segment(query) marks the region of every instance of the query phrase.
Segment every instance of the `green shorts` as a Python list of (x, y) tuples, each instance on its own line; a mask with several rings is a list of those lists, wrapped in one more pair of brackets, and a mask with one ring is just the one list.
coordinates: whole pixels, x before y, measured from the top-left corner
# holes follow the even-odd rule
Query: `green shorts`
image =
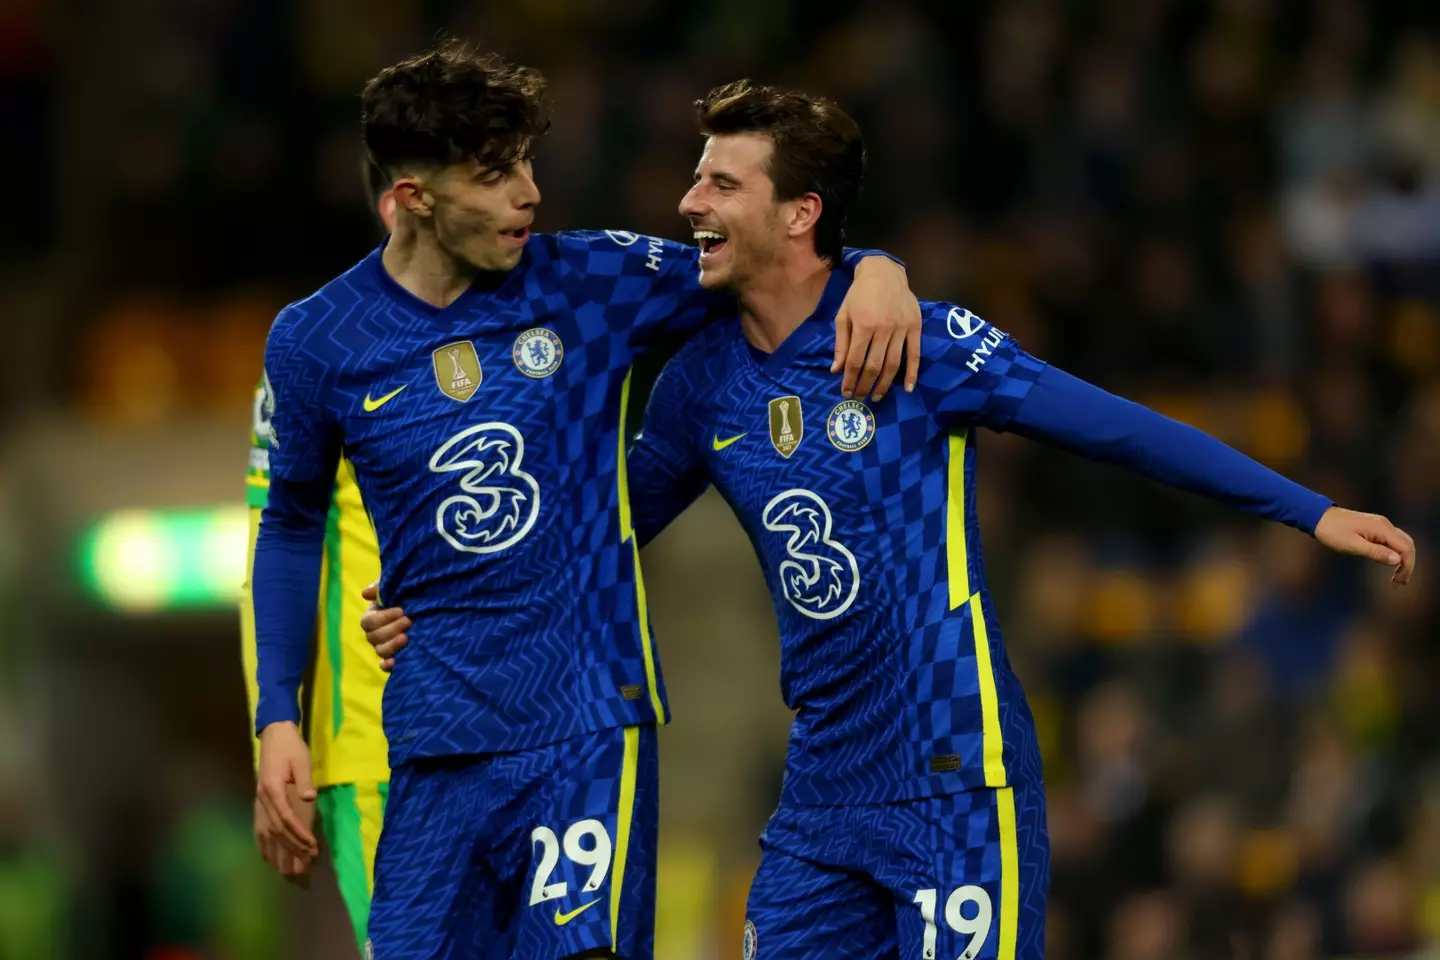
[(318, 790), (317, 810), (321, 829), (329, 848), (340, 891), (355, 932), (357, 943), (363, 956), (366, 939), (373, 883), (374, 864), (389, 788), (386, 782), (366, 782), (325, 786)]

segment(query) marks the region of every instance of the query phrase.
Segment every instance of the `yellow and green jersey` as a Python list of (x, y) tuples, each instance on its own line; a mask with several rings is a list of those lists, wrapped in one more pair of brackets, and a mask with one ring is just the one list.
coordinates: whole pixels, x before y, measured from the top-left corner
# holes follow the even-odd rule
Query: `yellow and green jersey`
[[(377, 538), (347, 461), (341, 461), (328, 519), (318, 613), (318, 626), (312, 686), (305, 697), (315, 786), (388, 781), (388, 748), (382, 726), (381, 705), (386, 675), (358, 623), (368, 603), (360, 597), (363, 589), (381, 576)], [(249, 558), (241, 605), (242, 656), (252, 728), (258, 698), (256, 674), (256, 636), (249, 578), (253, 564), (261, 514), (268, 496), (270, 436), (263, 382), (256, 392), (246, 489), (250, 518)]]

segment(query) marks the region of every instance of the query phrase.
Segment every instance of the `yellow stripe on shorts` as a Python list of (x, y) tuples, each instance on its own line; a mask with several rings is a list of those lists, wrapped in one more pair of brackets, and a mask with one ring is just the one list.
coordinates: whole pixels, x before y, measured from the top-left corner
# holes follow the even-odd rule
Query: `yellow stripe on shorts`
[(611, 951), (619, 951), (619, 917), (635, 797), (640, 731), (638, 726), (624, 727), (624, 749), (617, 819), (616, 838), (611, 881), (610, 924), (612, 935)]
[(998, 960), (1015, 960), (1018, 924), (1019, 876), (1017, 831), (1014, 787), (1004, 787), (996, 791), (997, 813), (1001, 861)]

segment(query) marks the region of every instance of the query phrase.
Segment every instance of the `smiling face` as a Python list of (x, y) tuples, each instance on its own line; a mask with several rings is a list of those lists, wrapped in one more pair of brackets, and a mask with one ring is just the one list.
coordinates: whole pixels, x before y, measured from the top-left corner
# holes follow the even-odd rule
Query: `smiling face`
[(706, 288), (738, 290), (778, 259), (788, 236), (782, 221), (782, 204), (778, 203), (768, 170), (773, 144), (768, 136), (757, 133), (709, 136), (695, 175), (695, 184), (680, 203), (680, 213), (690, 220), (696, 241), (700, 247), (701, 284)]
[(508, 271), (519, 263), (540, 198), (529, 159), (523, 158), (502, 169), (486, 168), (477, 160), (437, 167), (415, 176), (401, 178), (395, 185), (396, 201), (412, 213), (432, 219), (436, 240), (449, 255), (477, 270)]

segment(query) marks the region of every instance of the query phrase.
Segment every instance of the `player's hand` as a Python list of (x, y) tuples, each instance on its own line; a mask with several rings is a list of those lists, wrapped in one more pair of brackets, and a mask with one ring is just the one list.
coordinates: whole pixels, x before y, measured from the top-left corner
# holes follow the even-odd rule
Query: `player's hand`
[(395, 663), (394, 657), (408, 642), (407, 630), (413, 624), (400, 608), (389, 608), (383, 609), (378, 606), (378, 586), (372, 583), (362, 591), (362, 598), (372, 601), (361, 619), (361, 626), (368, 640), (381, 658), (381, 669), (390, 673)]
[(1340, 553), (1366, 557), (1376, 562), (1395, 567), (1391, 580), (1396, 587), (1409, 584), (1413, 573), (1416, 557), (1415, 543), (1411, 537), (1382, 516), (1358, 512), (1333, 506), (1325, 512), (1314, 531), (1315, 538), (1330, 549)]
[(836, 344), (832, 373), (844, 369), (842, 392), (845, 397), (872, 395), (877, 402), (888, 392), (899, 369), (903, 353), (906, 364), (904, 387), (907, 392), (913, 390), (918, 378), (921, 324), (919, 302), (910, 290), (905, 269), (886, 257), (872, 256), (864, 259), (855, 268), (854, 281), (836, 316)]
[[(309, 864), (306, 860), (291, 853), (274, 837), (275, 829), (263, 803), (257, 798), (254, 805), (254, 834), (262, 859), (269, 864), (287, 881), (308, 890), (310, 878)], [(292, 785), (290, 789), (292, 803), (297, 805), (303, 821), (309, 826), (313, 824), (315, 804), (299, 800), (298, 791)]]
[[(304, 818), (303, 807), (314, 803), (317, 794), (312, 781), (310, 752), (297, 726), (293, 722), (284, 721), (268, 724), (260, 734), (261, 752), (257, 796), (269, 819), (270, 835), (285, 852), (304, 859), (307, 864), (318, 854), (318, 845), (310, 826)], [(302, 809), (292, 806), (292, 796)], [(313, 808), (309, 818), (313, 824)]]

